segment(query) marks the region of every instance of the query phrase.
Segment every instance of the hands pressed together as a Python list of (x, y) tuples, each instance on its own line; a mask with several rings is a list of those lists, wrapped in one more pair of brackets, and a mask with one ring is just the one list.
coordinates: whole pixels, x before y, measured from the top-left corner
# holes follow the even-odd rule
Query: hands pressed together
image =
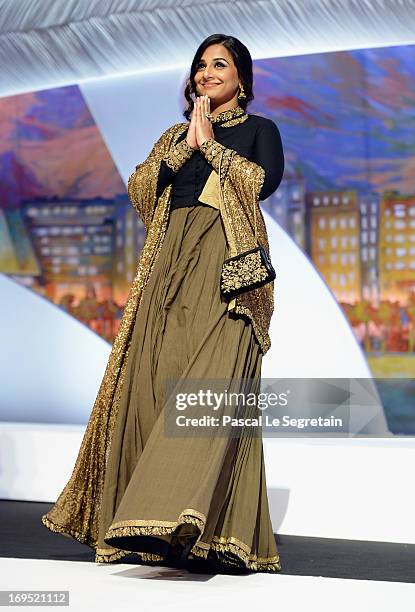
[(197, 149), (208, 139), (214, 139), (214, 135), (212, 125), (209, 119), (205, 116), (205, 112), (210, 113), (210, 98), (206, 95), (201, 96), (197, 96), (194, 108), (191, 115), (191, 119), (186, 139), (190, 147)]

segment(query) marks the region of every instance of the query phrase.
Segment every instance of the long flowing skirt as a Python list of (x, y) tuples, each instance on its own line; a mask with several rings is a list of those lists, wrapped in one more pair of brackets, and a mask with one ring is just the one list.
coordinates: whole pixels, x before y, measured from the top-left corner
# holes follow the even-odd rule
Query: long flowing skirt
[(193, 563), (211, 564), (220, 569), (239, 568), (250, 571), (279, 571), (281, 567), (269, 513), (261, 431), (249, 427), (237, 436), (225, 435), (223, 428), (217, 431), (212, 427), (203, 435), (193, 435), (189, 429), (180, 436), (168, 435), (166, 428), (167, 404), (166, 380), (182, 381), (212, 379), (249, 381), (244, 391), (259, 391), (262, 355), (249, 320), (229, 315), (226, 301), (220, 296), (219, 281), (223, 261), (229, 253), (219, 210), (208, 206), (190, 206), (172, 210), (162, 247), (143, 295), (134, 326), (121, 398), (108, 459), (101, 508), (97, 562), (109, 562), (135, 551), (142, 561), (172, 560), (179, 559)]

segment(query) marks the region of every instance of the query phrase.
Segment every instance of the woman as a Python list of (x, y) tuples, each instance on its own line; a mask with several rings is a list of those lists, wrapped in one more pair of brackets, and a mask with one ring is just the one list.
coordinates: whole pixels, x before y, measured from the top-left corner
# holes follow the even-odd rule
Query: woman
[(256, 246), (254, 226), (259, 243), (269, 249), (265, 225), (258, 202), (270, 196), (277, 188), (283, 176), (284, 160), (279, 130), (271, 120), (246, 113), (247, 104), (252, 100), (252, 61), (248, 49), (234, 37), (219, 34), (208, 37), (195, 53), (185, 94), (189, 105), (183, 115), (191, 122), (175, 124), (164, 132), (145, 161), (138, 165), (128, 181), (128, 194), (148, 233), (118, 331), (71, 478), (52, 509), (41, 519), (47, 528), (74, 538), (96, 549), (96, 562), (112, 562), (134, 551), (142, 563), (184, 563), (190, 570), (198, 564), (223, 571), (279, 571), (281, 567), (269, 514), (261, 433), (260, 429), (244, 431), (237, 437), (210, 430), (205, 436), (195, 436), (190, 429), (178, 437), (165, 434), (163, 427), (173, 412), (165, 385), (167, 380), (176, 380), (176, 392), (186, 381), (219, 379), (227, 381), (247, 381), (245, 391), (258, 393), (262, 359), (270, 344), (268, 332), (273, 308), (273, 282), (225, 301), (219, 288), (223, 260)]

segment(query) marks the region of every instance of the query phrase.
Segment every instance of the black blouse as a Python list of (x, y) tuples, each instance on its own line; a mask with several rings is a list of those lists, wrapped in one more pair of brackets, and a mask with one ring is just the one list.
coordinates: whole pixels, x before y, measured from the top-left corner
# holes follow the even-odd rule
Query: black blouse
[[(282, 179), (284, 170), (284, 157), (282, 143), (279, 129), (272, 120), (256, 115), (249, 114), (245, 121), (231, 126), (222, 126), (220, 121), (216, 123), (212, 123), (214, 139), (225, 147), (233, 149), (240, 155), (262, 166), (265, 172), (265, 180), (258, 198), (263, 201), (276, 191)], [(157, 187), (157, 199), (166, 187), (169, 183), (173, 183), (171, 198), (171, 210), (184, 206), (203, 205), (198, 199), (212, 170), (212, 166), (198, 149), (194, 151), (177, 172), (169, 167), (163, 159), (161, 163)], [(176, 144), (184, 140), (188, 134), (186, 129), (179, 137)]]

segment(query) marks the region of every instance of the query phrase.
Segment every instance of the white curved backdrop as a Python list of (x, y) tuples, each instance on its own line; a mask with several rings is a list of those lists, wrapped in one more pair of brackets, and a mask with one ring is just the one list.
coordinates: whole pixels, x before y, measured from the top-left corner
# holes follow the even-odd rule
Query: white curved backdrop
[(1, 340), (0, 361), (0, 421), (76, 424), (84, 424), (89, 416), (110, 351), (110, 345), (84, 325), (41, 296), (0, 274), (0, 336)]

